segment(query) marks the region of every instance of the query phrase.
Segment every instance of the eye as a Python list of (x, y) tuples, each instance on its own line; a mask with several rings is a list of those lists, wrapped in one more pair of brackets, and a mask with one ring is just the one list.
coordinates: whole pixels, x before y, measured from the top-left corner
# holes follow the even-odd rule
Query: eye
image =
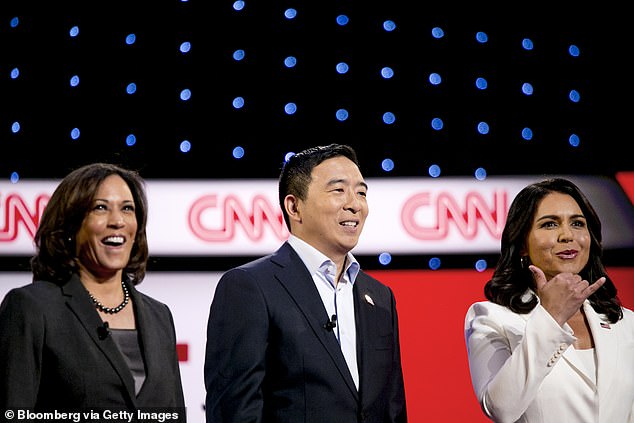
[(135, 210), (135, 209), (134, 205), (130, 204), (126, 205), (124, 205), (122, 209), (125, 211), (134, 212)]
[(586, 222), (582, 220), (577, 220), (572, 222), (572, 226), (574, 226), (580, 228), (586, 227)]
[(554, 228), (558, 226), (558, 224), (554, 221), (546, 221), (542, 223), (541, 228)]
[(96, 205), (92, 208), (95, 210), (107, 210), (107, 206), (104, 204), (98, 203), (100, 204), (94, 204)]

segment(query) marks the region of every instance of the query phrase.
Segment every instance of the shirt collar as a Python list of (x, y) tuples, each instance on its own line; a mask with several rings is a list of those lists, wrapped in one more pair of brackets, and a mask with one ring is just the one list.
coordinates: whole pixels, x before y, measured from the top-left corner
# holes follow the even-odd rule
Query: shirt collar
[[(334, 266), (334, 263), (326, 256), (318, 250), (306, 242), (291, 234), (288, 239), (288, 242), (298, 254), (311, 274), (318, 272), (324, 274), (324, 267), (330, 264)], [(345, 271), (350, 282), (354, 283), (360, 270), (360, 265), (352, 253), (348, 252)]]

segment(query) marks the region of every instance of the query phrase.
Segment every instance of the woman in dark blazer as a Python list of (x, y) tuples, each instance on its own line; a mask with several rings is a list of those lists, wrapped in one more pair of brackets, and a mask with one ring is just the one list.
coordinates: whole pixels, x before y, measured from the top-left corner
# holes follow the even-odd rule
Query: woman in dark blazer
[(166, 305), (139, 292), (135, 287), (145, 277), (148, 249), (146, 234), (147, 204), (144, 183), (137, 173), (109, 164), (98, 163), (84, 166), (72, 172), (62, 180), (45, 208), (35, 236), (36, 253), (31, 262), (34, 283), (10, 291), (3, 300), (0, 311), (0, 411), (26, 409), (38, 411), (70, 409), (81, 411), (99, 410), (160, 411), (169, 412), (180, 421), (185, 421), (185, 411), (172, 314)]

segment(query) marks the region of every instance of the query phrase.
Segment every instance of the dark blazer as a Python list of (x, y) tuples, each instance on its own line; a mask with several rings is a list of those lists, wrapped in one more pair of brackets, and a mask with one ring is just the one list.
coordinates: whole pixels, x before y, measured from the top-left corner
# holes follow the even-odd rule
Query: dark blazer
[(312, 278), (301, 259), (287, 242), (275, 253), (226, 272), (218, 283), (211, 306), (208, 324), (204, 373), (207, 392), (206, 403), (207, 422), (290, 422), (294, 423), (403, 422), (407, 421), (395, 299), (389, 288), (363, 272), (359, 273), (354, 285), (354, 294), (360, 386), (357, 390), (333, 331), (325, 328), (328, 316)]
[(131, 410), (139, 408), (171, 407), (185, 408), (177, 354), (175, 331), (172, 315), (167, 306), (139, 292), (129, 283), (128, 287), (135, 309), (136, 324), (141, 336), (141, 345), (146, 367), (146, 379), (137, 397), (134, 392), (134, 379), (113, 338), (104, 330), (101, 319), (77, 275), (61, 286), (50, 282), (38, 281), (10, 291), (5, 297), (0, 308), (0, 409), (15, 408), (48, 409), (125, 408)]

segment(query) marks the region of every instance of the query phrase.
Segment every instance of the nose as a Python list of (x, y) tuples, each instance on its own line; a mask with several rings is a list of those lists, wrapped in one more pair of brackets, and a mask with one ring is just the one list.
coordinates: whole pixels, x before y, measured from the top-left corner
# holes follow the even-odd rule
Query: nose
[(568, 225), (562, 225), (559, 233), (559, 237), (558, 238), (559, 242), (568, 242), (572, 241), (573, 237), (573, 233)]
[(109, 224), (114, 227), (118, 227), (119, 228), (124, 226), (125, 224), (125, 220), (123, 215), (124, 214), (120, 212), (115, 210), (116, 211), (112, 211), (110, 215)]
[(345, 207), (348, 210), (352, 211), (353, 213), (357, 213), (361, 210), (362, 206), (362, 201), (356, 192), (352, 191), (348, 193), (346, 202)]

